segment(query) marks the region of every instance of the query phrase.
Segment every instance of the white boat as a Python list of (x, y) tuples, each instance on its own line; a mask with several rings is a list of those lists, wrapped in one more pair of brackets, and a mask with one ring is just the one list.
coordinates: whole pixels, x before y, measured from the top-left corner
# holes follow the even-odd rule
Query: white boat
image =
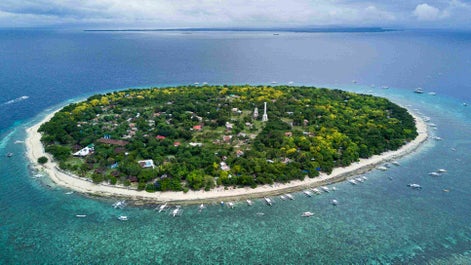
[(17, 140), (13, 143), (18, 144), (20, 144), (25, 143), (23, 142), (25, 141)]
[(430, 172), (429, 175), (434, 176), (440, 176), (440, 173), (436, 172)]
[(444, 140), (440, 137), (437, 136), (433, 137), (434, 140), (439, 141)]
[(434, 96), (436, 95), (436, 92), (432, 92), (434, 91), (430, 92), (427, 94)]
[(394, 165), (396, 166), (400, 166), (399, 162), (398, 161), (394, 161), (390, 163)]
[(415, 89), (414, 92), (415, 93), (419, 94), (423, 94), (425, 91), (421, 88), (419, 87)]
[(126, 205), (126, 204), (125, 200), (121, 200), (123, 201), (119, 201), (115, 202), (112, 206), (116, 209), (117, 208), (123, 209)]
[(408, 184), (407, 186), (413, 189), (419, 190), (422, 189), (422, 188), (423, 187), (418, 184)]
[(380, 166), (376, 168), (383, 171), (386, 171), (388, 168), (384, 166)]
[(181, 214), (181, 210), (180, 206), (176, 206), (176, 208), (171, 212), (173, 213), (171, 213), (173, 217), (175, 217)]
[(308, 197), (312, 197), (312, 193), (309, 191), (306, 190), (302, 192)]
[(76, 217), (79, 218), (84, 218), (88, 216), (84, 214), (83, 214), (77, 214)]
[(467, 106), (469, 105), (465, 102), (464, 101), (463, 106)]
[(200, 206), (198, 208), (200, 212), (205, 208), (204, 204), (200, 204)]
[(266, 200), (267, 205), (272, 206), (272, 202), (270, 198), (266, 197), (264, 197), (265, 202)]
[(307, 211), (305, 212), (303, 212), (301, 216), (304, 217), (309, 217), (315, 215), (311, 212)]
[(360, 177), (364, 180), (362, 181), (365, 181), (369, 179), (365, 176)]
[(127, 221), (128, 219), (128, 217), (123, 215), (122, 215), (117, 218), (122, 221)]
[(247, 199), (246, 201), (248, 205), (248, 206), (252, 206), (253, 204), (253, 202), (251, 200)]
[(356, 180), (352, 179), (350, 179), (347, 181), (353, 185), (357, 185), (357, 184)]
[(323, 191), (328, 193), (329, 192), (330, 192), (329, 188), (325, 186), (321, 186), (323, 187), (320, 187)]
[(287, 199), (285, 195), (280, 195), (280, 199), (284, 201)]
[(66, 195), (70, 195), (74, 193), (73, 191), (70, 191), (65, 193)]
[(232, 209), (233, 207), (234, 209), (234, 203), (232, 202), (228, 202), (228, 207)]
[(158, 211), (159, 213), (165, 210), (167, 206), (167, 203), (166, 203), (162, 205), (161, 204)]
[(354, 179), (357, 180), (355, 181), (362, 183), (365, 181), (360, 177), (358, 177)]
[(286, 194), (286, 197), (290, 199), (290, 200), (294, 200), (294, 197), (290, 194)]
[(332, 187), (333, 192), (334, 191), (337, 191), (337, 188), (336, 187)]
[(333, 198), (332, 203), (335, 207), (336, 206), (338, 205), (338, 201), (334, 199)]
[(317, 194), (321, 194), (321, 191), (319, 189), (315, 188), (311, 188), (311, 192), (312, 191)]
[(440, 173), (445, 173), (448, 171), (445, 169), (438, 169), (437, 172)]

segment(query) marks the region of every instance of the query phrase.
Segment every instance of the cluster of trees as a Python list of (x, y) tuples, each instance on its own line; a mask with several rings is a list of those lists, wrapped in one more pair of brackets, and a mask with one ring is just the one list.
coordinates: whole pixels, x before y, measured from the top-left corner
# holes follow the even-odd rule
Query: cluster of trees
[[(254, 186), (317, 176), (321, 172), (330, 173), (334, 167), (350, 165), (354, 161), (390, 150), (394, 150), (417, 136), (414, 118), (403, 108), (383, 98), (324, 88), (284, 86), (246, 86), (186, 86), (166, 88), (136, 89), (93, 96), (83, 102), (70, 104), (55, 114), (51, 120), (40, 127), (39, 131), (43, 133), (42, 140), (47, 150), (63, 168), (91, 178), (96, 182), (106, 181), (128, 185), (135, 181), (139, 189), (150, 191), (201, 189), (209, 190), (216, 185), (233, 186)], [(95, 143), (95, 152), (83, 158), (73, 158), (71, 153), (91, 143)], [(108, 138), (128, 141), (125, 146), (101, 143), (96, 141), (104, 136)], [(143, 169), (136, 161), (151, 158), (157, 166), (152, 169)], [(261, 122), (264, 101), (268, 103), (268, 122)], [(256, 106), (260, 112), (259, 117), (254, 117), (253, 111)], [(230, 167), (222, 169), (221, 162)], [(200, 143), (196, 147), (189, 143)], [(193, 128), (201, 125), (201, 130)], [(227, 127), (228, 122), (232, 128)]]

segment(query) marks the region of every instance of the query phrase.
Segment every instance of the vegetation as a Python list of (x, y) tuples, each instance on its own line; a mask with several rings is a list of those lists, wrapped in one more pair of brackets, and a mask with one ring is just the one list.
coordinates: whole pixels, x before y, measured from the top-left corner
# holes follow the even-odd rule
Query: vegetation
[(44, 156), (42, 156), (38, 158), (37, 161), (38, 163), (42, 165), (48, 162), (48, 158)]
[[(148, 192), (173, 190), (180, 191), (210, 189), (217, 185), (255, 187), (259, 184), (269, 184), (316, 176), (321, 172), (330, 173), (334, 167), (342, 167), (364, 158), (390, 150), (395, 150), (417, 136), (414, 120), (405, 109), (383, 98), (324, 88), (281, 86), (187, 86), (164, 88), (134, 89), (93, 96), (82, 102), (70, 104), (57, 113), (51, 120), (40, 127), (39, 131), (43, 133), (42, 142), (62, 168), (91, 179), (97, 183), (104, 181), (114, 184), (132, 185)], [(264, 101), (268, 107), (268, 121), (262, 121)], [(83, 148), (90, 152), (76, 153)], [(253, 112), (258, 107), (258, 116)]]

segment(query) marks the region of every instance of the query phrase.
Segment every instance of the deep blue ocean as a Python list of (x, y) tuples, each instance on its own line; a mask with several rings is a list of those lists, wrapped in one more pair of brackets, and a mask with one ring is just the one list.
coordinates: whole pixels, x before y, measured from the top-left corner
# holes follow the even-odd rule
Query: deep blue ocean
[[(179, 32), (89, 32), (69, 30), (0, 30), (0, 264), (471, 264), (471, 32), (410, 30), (373, 33), (282, 33), (275, 35), (270, 32), (194, 32), (190, 35)], [(151, 206), (126, 208), (122, 210), (112, 208), (113, 199), (90, 198), (76, 193), (70, 195), (44, 177), (35, 179), (24, 153), (25, 129), (52, 111), (69, 102), (99, 93), (132, 87), (167, 86), (194, 82), (214, 84), (284, 84), (324, 86), (383, 96), (429, 117), (437, 127), (429, 127), (431, 135), (442, 137), (441, 142), (431, 138), (415, 152), (399, 160), (400, 166), (384, 171), (374, 170), (366, 174), (368, 181), (355, 186), (347, 182), (334, 184), (338, 191), (309, 198), (297, 192), (295, 201), (282, 201), (276, 196), (274, 207), (267, 207), (260, 199), (251, 207), (237, 201), (234, 210), (214, 204), (199, 213), (197, 206), (184, 206), (182, 216), (174, 218), (167, 213), (157, 213)], [(447, 173), (434, 177), (427, 174), (440, 168), (447, 169)], [(408, 188), (408, 183), (418, 183), (424, 187), (419, 191)], [(314, 217), (304, 218), (300, 216), (303, 211), (314, 211)], [(130, 217), (126, 223), (116, 219), (121, 213)], [(420, 95), (411, 91), (420, 86), (427, 92)], [(338, 207), (330, 204), (332, 198), (339, 201)], [(76, 218), (75, 214), (86, 214), (87, 218)], [(15, 154), (10, 159), (5, 154), (9, 152)]]

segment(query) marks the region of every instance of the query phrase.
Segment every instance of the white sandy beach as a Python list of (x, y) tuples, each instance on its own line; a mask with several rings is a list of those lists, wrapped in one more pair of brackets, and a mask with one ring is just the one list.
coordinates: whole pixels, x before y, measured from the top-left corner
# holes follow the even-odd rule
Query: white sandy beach
[[(57, 184), (66, 188), (90, 195), (108, 197), (120, 197), (141, 202), (152, 203), (166, 202), (173, 203), (184, 203), (188, 204), (197, 203), (208, 201), (227, 200), (235, 200), (243, 198), (260, 197), (294, 191), (298, 191), (304, 188), (323, 185), (344, 180), (348, 177), (366, 172), (383, 163), (397, 159), (410, 153), (417, 149), (428, 137), (427, 127), (424, 121), (419, 117), (411, 113), (415, 118), (418, 135), (415, 139), (396, 151), (391, 151), (365, 159), (356, 162), (347, 167), (334, 169), (330, 175), (322, 174), (318, 177), (312, 179), (307, 178), (303, 181), (292, 181), (286, 184), (277, 184), (260, 186), (254, 189), (250, 188), (229, 189), (217, 188), (208, 192), (204, 191), (190, 191), (186, 193), (180, 192), (159, 192), (151, 193), (144, 191), (139, 191), (121, 186), (117, 186), (102, 184), (95, 184), (87, 179), (78, 177), (59, 170), (56, 163), (52, 162), (52, 156), (44, 152), (44, 148), (40, 141), (42, 135), (37, 132), (40, 125), (53, 117), (53, 112), (38, 123), (27, 129), (27, 137), (25, 141), (27, 152), (27, 156), (30, 160), (33, 166), (39, 170), (44, 169), (51, 179)], [(42, 156), (46, 156), (49, 160), (46, 164), (42, 166), (37, 163), (37, 159)]]

